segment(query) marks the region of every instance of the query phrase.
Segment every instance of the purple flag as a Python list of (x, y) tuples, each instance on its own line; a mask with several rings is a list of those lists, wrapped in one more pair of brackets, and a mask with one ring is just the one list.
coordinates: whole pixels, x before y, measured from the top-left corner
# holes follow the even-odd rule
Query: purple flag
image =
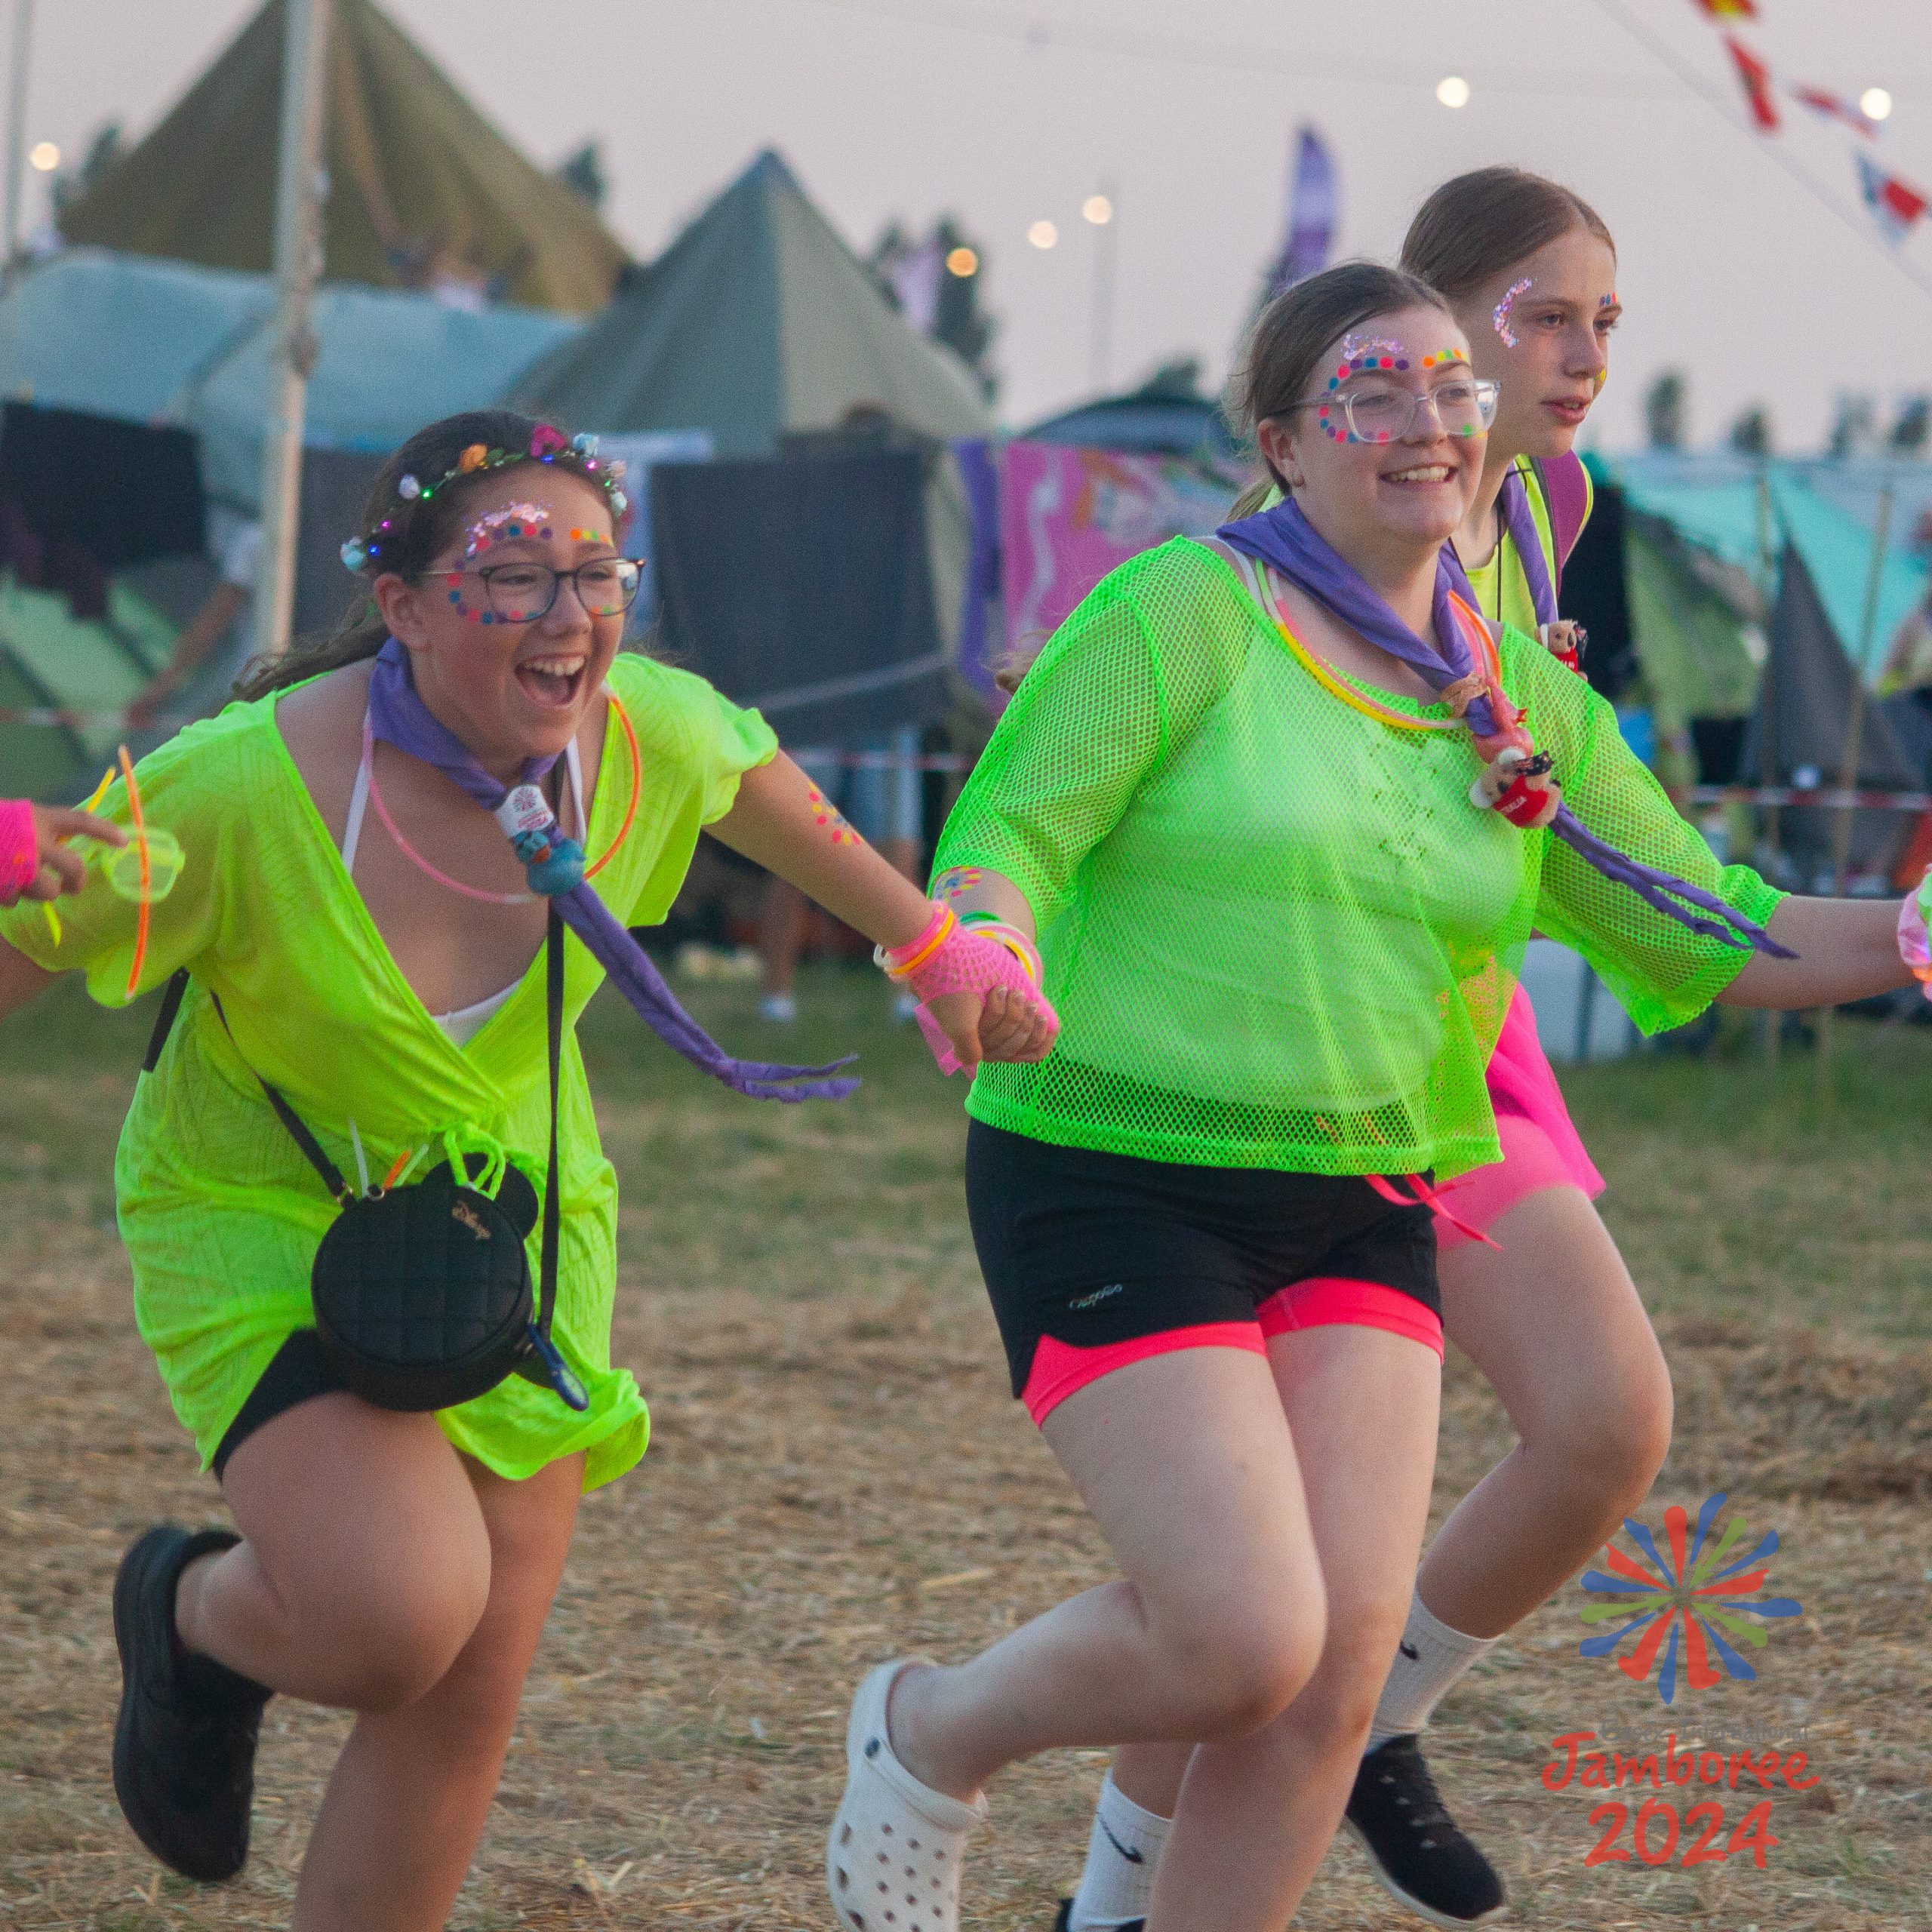
[(1333, 248), (1337, 213), (1337, 178), (1334, 161), (1325, 143), (1311, 126), (1300, 130), (1284, 247), (1269, 272), (1266, 300), (1269, 300), (1327, 266)]

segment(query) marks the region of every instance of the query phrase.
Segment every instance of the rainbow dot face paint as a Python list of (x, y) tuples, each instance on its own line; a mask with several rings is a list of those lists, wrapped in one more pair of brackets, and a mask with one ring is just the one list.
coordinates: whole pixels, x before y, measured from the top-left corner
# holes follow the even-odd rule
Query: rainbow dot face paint
[(848, 844), (856, 845), (862, 841), (857, 832), (815, 786), (808, 786), (808, 801), (818, 826), (828, 829), (834, 846)]
[(1511, 325), (1512, 312), (1517, 300), (1531, 288), (1534, 281), (1529, 278), (1524, 278), (1512, 284), (1495, 307), (1492, 315), (1493, 326), (1506, 346), (1512, 349), (1518, 346), (1518, 338)]

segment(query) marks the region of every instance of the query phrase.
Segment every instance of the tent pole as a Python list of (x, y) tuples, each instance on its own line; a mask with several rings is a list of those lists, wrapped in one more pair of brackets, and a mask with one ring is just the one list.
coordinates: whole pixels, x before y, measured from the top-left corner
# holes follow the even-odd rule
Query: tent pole
[[(1757, 531), (1767, 651), (1759, 700), (1766, 725), (1761, 740), (1758, 783), (1767, 789), (1778, 783), (1776, 689), (1776, 653), (1770, 640), (1777, 592), (1776, 571), (1773, 551), (1774, 516), (1767, 464), (1761, 461), (1758, 466), (1756, 498)], [(1783, 1016), (1777, 1011), (1767, 1010), (1760, 1014), (1759, 1022), (1767, 1066), (1775, 1066), (1779, 1060)], [(1765, 808), (1762, 829), (1770, 869), (1775, 873), (1780, 840), (1780, 819), (1777, 807)]]
[[(1880, 494), (1854, 672), (1854, 688), (1844, 736), (1839, 780), (1840, 789), (1849, 792), (1857, 789), (1867, 695), (1866, 670), (1874, 641), (1894, 503), (1894, 481), (1888, 475)], [(1844, 895), (1856, 807), (1847, 801), (1839, 805), (1834, 829), (1832, 891), (1834, 897)], [(1831, 1096), (1832, 1008), (1820, 1010), (1817, 1038), (1816, 1075), (1820, 1103), (1829, 1105)]]
[(257, 655), (278, 657), (287, 648), (293, 610), (306, 384), (318, 352), (311, 324), (312, 302), (321, 260), (320, 171), (323, 108), (332, 0), (286, 0), (274, 254), (277, 312), (271, 405), (265, 425), (260, 492), (263, 537), (254, 598), (254, 643)]
[(7, 135), (5, 259), (0, 259), (0, 288), (11, 281), (19, 244), (26, 145), (29, 71), (33, 0), (14, 0), (11, 83)]
[(1120, 209), (1118, 186), (1109, 179), (1100, 189), (1112, 208), (1107, 221), (1097, 226), (1094, 238), (1094, 263), (1090, 352), (1090, 381), (1097, 391), (1103, 394), (1111, 384), (1115, 301), (1117, 229)]

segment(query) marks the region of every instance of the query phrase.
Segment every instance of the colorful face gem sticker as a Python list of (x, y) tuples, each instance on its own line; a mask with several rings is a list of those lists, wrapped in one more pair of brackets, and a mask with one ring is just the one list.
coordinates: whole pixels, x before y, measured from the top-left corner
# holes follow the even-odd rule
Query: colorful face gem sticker
[(1518, 339), (1511, 326), (1511, 316), (1515, 301), (1533, 286), (1532, 278), (1524, 278), (1512, 283), (1493, 311), (1492, 319), (1494, 329), (1506, 347), (1512, 349), (1518, 346)]
[(548, 513), (539, 506), (519, 502), (488, 512), (470, 525), (466, 534), (465, 559), (469, 559), (490, 549), (493, 544), (522, 538), (548, 540), (554, 534), (548, 522)]
[(1614, 290), (1600, 299), (1598, 306), (1600, 309), (1619, 305), (1619, 297)]
[(568, 533), (569, 540), (574, 543), (599, 543), (608, 541), (600, 533), (590, 529), (572, 528)]
[(828, 828), (834, 846), (846, 844), (856, 844), (862, 841), (857, 832), (815, 786), (808, 787), (808, 800), (818, 826)]
[(1453, 363), (1466, 362), (1467, 356), (1459, 349), (1447, 349), (1424, 356), (1421, 361), (1421, 368), (1425, 370), (1441, 368)]

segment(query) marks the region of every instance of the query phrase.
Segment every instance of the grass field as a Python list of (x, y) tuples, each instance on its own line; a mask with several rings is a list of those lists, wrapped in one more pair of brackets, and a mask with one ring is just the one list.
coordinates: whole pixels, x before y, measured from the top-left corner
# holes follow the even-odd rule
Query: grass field
[[(884, 1026), (882, 989), (869, 976), (827, 972), (807, 983), (809, 1022), (780, 1044), (742, 989), (706, 988), (692, 1002), (724, 1039), (746, 1051), (863, 1051), (867, 1086), (844, 1108), (760, 1109), (702, 1081), (605, 1002), (583, 1029), (608, 1149), (623, 1180), (618, 1346), (653, 1404), (654, 1442), (641, 1469), (589, 1500), (488, 1837), (453, 1923), (466, 1928), (832, 1927), (817, 1873), (851, 1684), (870, 1662), (906, 1650), (956, 1657), (1107, 1571), (1083, 1513), (1007, 1389), (964, 1226), (960, 1092), (937, 1081), (912, 1032)], [(1647, 1515), (1724, 1488), (1752, 1527), (1783, 1534), (1770, 1582), (1805, 1607), (1760, 1654), (1761, 1681), (1694, 1694), (1675, 1722), (1686, 1731), (1802, 1729), (1819, 1785), (1772, 1801), (1767, 1863), (1585, 1865), (1595, 1792), (1545, 1791), (1538, 1774), (1560, 1732), (1663, 1732), (1657, 1691), (1576, 1655), (1582, 1594), (1573, 1588), (1524, 1626), (1439, 1713), (1431, 1749), (1451, 1795), (1504, 1870), (1524, 1926), (1866, 1932), (1931, 1926), (1932, 1327), (1924, 1157), (1932, 1118), (1932, 1029), (1839, 1026), (1839, 1098), (1821, 1115), (1806, 1058), (1767, 1069), (1741, 1031), (1715, 1059), (1647, 1058), (1571, 1080), (1572, 1106), (1611, 1184), (1604, 1209), (1655, 1311), (1677, 1377), (1678, 1438)], [(343, 1719), (298, 1706), (271, 1706), (262, 1752), (254, 1861), (235, 1886), (207, 1892), (161, 1876), (122, 1826), (106, 1774), (117, 1681), (106, 1597), (118, 1550), (147, 1521), (219, 1513), (134, 1332), (112, 1215), (110, 1160), (147, 1016), (101, 1016), (69, 988), (0, 1027), (0, 1331), (11, 1418), (0, 1453), (0, 1927), (120, 1932), (284, 1925), (306, 1823)], [(1081, 1857), (1100, 1755), (1067, 1752), (1004, 1777), (967, 1888), (969, 1925), (1044, 1929)], [(1445, 1508), (1509, 1442), (1497, 1407), (1452, 1352), (1437, 1496)], [(1409, 1925), (1338, 1846), (1296, 1923), (1328, 1929)]]

